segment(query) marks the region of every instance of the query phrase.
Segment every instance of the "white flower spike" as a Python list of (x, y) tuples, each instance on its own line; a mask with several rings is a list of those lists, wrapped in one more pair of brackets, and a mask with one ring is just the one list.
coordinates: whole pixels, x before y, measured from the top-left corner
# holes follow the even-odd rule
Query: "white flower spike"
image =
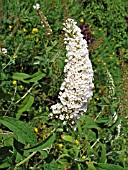
[[(58, 98), (60, 99), (60, 103), (55, 104), (51, 107), (53, 114), (60, 114), (59, 119), (63, 121), (65, 126), (67, 122), (72, 122), (72, 124), (76, 125), (76, 122), (80, 117), (82, 115), (86, 112), (88, 100), (92, 98), (93, 94), (92, 89), (94, 85), (93, 84), (93, 77), (94, 73), (93, 71), (91, 62), (89, 58), (89, 53), (87, 47), (87, 41), (83, 39), (83, 36), (80, 29), (76, 24), (78, 24), (72, 19), (67, 19), (65, 23), (63, 24), (64, 26), (63, 30), (65, 31), (65, 35), (64, 42), (66, 45), (67, 55), (66, 64), (64, 68), (65, 79), (60, 88), (60, 92)], [(67, 120), (67, 116), (68, 114), (68, 118)]]

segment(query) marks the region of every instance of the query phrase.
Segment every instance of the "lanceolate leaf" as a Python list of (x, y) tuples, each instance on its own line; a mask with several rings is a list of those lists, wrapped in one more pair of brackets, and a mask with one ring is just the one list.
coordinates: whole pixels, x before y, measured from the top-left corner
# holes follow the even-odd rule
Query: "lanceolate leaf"
[(63, 135), (61, 136), (63, 140), (73, 143), (75, 143), (76, 142), (74, 138), (71, 136), (67, 135)]
[(25, 83), (28, 83), (37, 81), (43, 78), (43, 76), (44, 78), (46, 74), (41, 72), (40, 70), (35, 73), (31, 75), (25, 74), (27, 73), (19, 73), (17, 72), (13, 74), (12, 78), (16, 80), (19, 80)]
[(118, 165), (110, 164), (98, 163), (97, 165), (97, 169), (100, 170), (127, 170), (127, 169), (122, 167)]
[(106, 149), (105, 144), (101, 144), (102, 149), (101, 153), (101, 157), (100, 161), (101, 163), (105, 163), (106, 159)]
[(25, 83), (30, 83), (24, 79), (26, 79), (30, 77), (31, 76), (25, 73), (19, 73), (17, 72), (13, 74), (12, 78), (15, 80), (19, 80)]
[(14, 78), (12, 79), (21, 80), (26, 79), (30, 77), (30, 75), (25, 73), (21, 73), (15, 72), (17, 73), (14, 73), (12, 77)]
[(55, 140), (56, 139), (55, 134), (52, 134), (42, 142), (35, 146), (24, 150), (29, 150), (31, 152), (40, 151), (47, 148), (50, 148), (53, 143)]
[(0, 123), (7, 127), (8, 128), (13, 132), (14, 138), (15, 138), (22, 143), (25, 143), (23, 144), (27, 143), (33, 145), (35, 145), (37, 142), (36, 136), (35, 133), (34, 133), (32, 128), (27, 124), (23, 122), (12, 117), (3, 116), (5, 117), (0, 117)]
[(108, 104), (110, 104), (110, 102), (107, 98), (103, 96), (104, 97), (102, 97), (104, 101)]
[(16, 117), (18, 120), (23, 112), (28, 110), (32, 105), (34, 101), (34, 97), (33, 96), (29, 94), (24, 100), (19, 107), (18, 114), (17, 112)]
[(31, 76), (30, 78), (31, 79), (27, 81), (31, 82), (34, 82), (39, 80), (46, 76), (46, 74), (39, 71), (38, 72)]

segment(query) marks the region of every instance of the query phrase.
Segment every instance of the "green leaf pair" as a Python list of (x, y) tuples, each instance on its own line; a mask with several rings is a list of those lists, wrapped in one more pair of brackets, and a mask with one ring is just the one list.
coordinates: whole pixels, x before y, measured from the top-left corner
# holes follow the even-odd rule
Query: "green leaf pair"
[(46, 74), (41, 72), (40, 69), (39, 71), (31, 75), (24, 73), (17, 73), (19, 72), (14, 73), (12, 77), (14, 80), (18, 80), (23, 82), (26, 83), (35, 82), (41, 79), (46, 76)]

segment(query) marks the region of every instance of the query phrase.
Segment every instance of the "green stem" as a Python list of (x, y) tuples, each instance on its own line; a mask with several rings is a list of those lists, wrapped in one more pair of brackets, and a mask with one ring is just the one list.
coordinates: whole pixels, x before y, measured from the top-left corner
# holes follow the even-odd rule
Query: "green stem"
[(15, 168), (16, 167), (15, 169), (19, 166), (23, 164), (27, 161), (33, 156), (35, 155), (37, 151), (36, 151), (31, 154), (26, 158), (17, 164), (16, 164)]
[[(10, 63), (14, 60), (16, 59), (12, 58), (11, 58), (9, 62), (3, 67), (3, 71), (9, 64), (10, 66)], [(20, 43), (16, 50), (14, 54), (14, 57), (18, 52), (19, 50), (21, 45), (23, 44), (21, 43)]]
[(96, 141), (91, 147), (92, 148), (99, 142), (100, 138), (99, 137)]
[(22, 100), (30, 93), (32, 89), (36, 84), (35, 82), (30, 89), (23, 95), (25, 96), (23, 96), (17, 101), (14, 103), (16, 104), (20, 102)]

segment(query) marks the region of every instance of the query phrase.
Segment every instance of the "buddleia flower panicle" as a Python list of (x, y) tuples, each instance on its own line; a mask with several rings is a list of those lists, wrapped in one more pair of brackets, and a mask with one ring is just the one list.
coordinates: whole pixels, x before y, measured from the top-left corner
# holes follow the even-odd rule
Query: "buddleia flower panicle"
[(74, 126), (81, 115), (83, 115), (87, 110), (87, 105), (88, 101), (92, 98), (93, 94), (92, 88), (94, 87), (93, 80), (94, 73), (93, 71), (91, 62), (89, 58), (89, 53), (87, 47), (87, 41), (84, 39), (80, 29), (76, 24), (77, 24), (74, 20), (69, 18), (66, 21), (63, 25), (64, 26), (63, 30), (65, 33), (64, 43), (66, 46), (67, 53), (66, 55), (67, 59), (65, 60), (66, 64), (64, 68), (64, 73), (65, 77), (64, 81), (61, 85), (60, 90), (58, 97), (60, 101), (60, 102), (56, 104), (51, 106), (52, 112), (51, 116), (52, 118), (56, 118), (62, 120), (64, 125), (65, 125), (70, 122)]

